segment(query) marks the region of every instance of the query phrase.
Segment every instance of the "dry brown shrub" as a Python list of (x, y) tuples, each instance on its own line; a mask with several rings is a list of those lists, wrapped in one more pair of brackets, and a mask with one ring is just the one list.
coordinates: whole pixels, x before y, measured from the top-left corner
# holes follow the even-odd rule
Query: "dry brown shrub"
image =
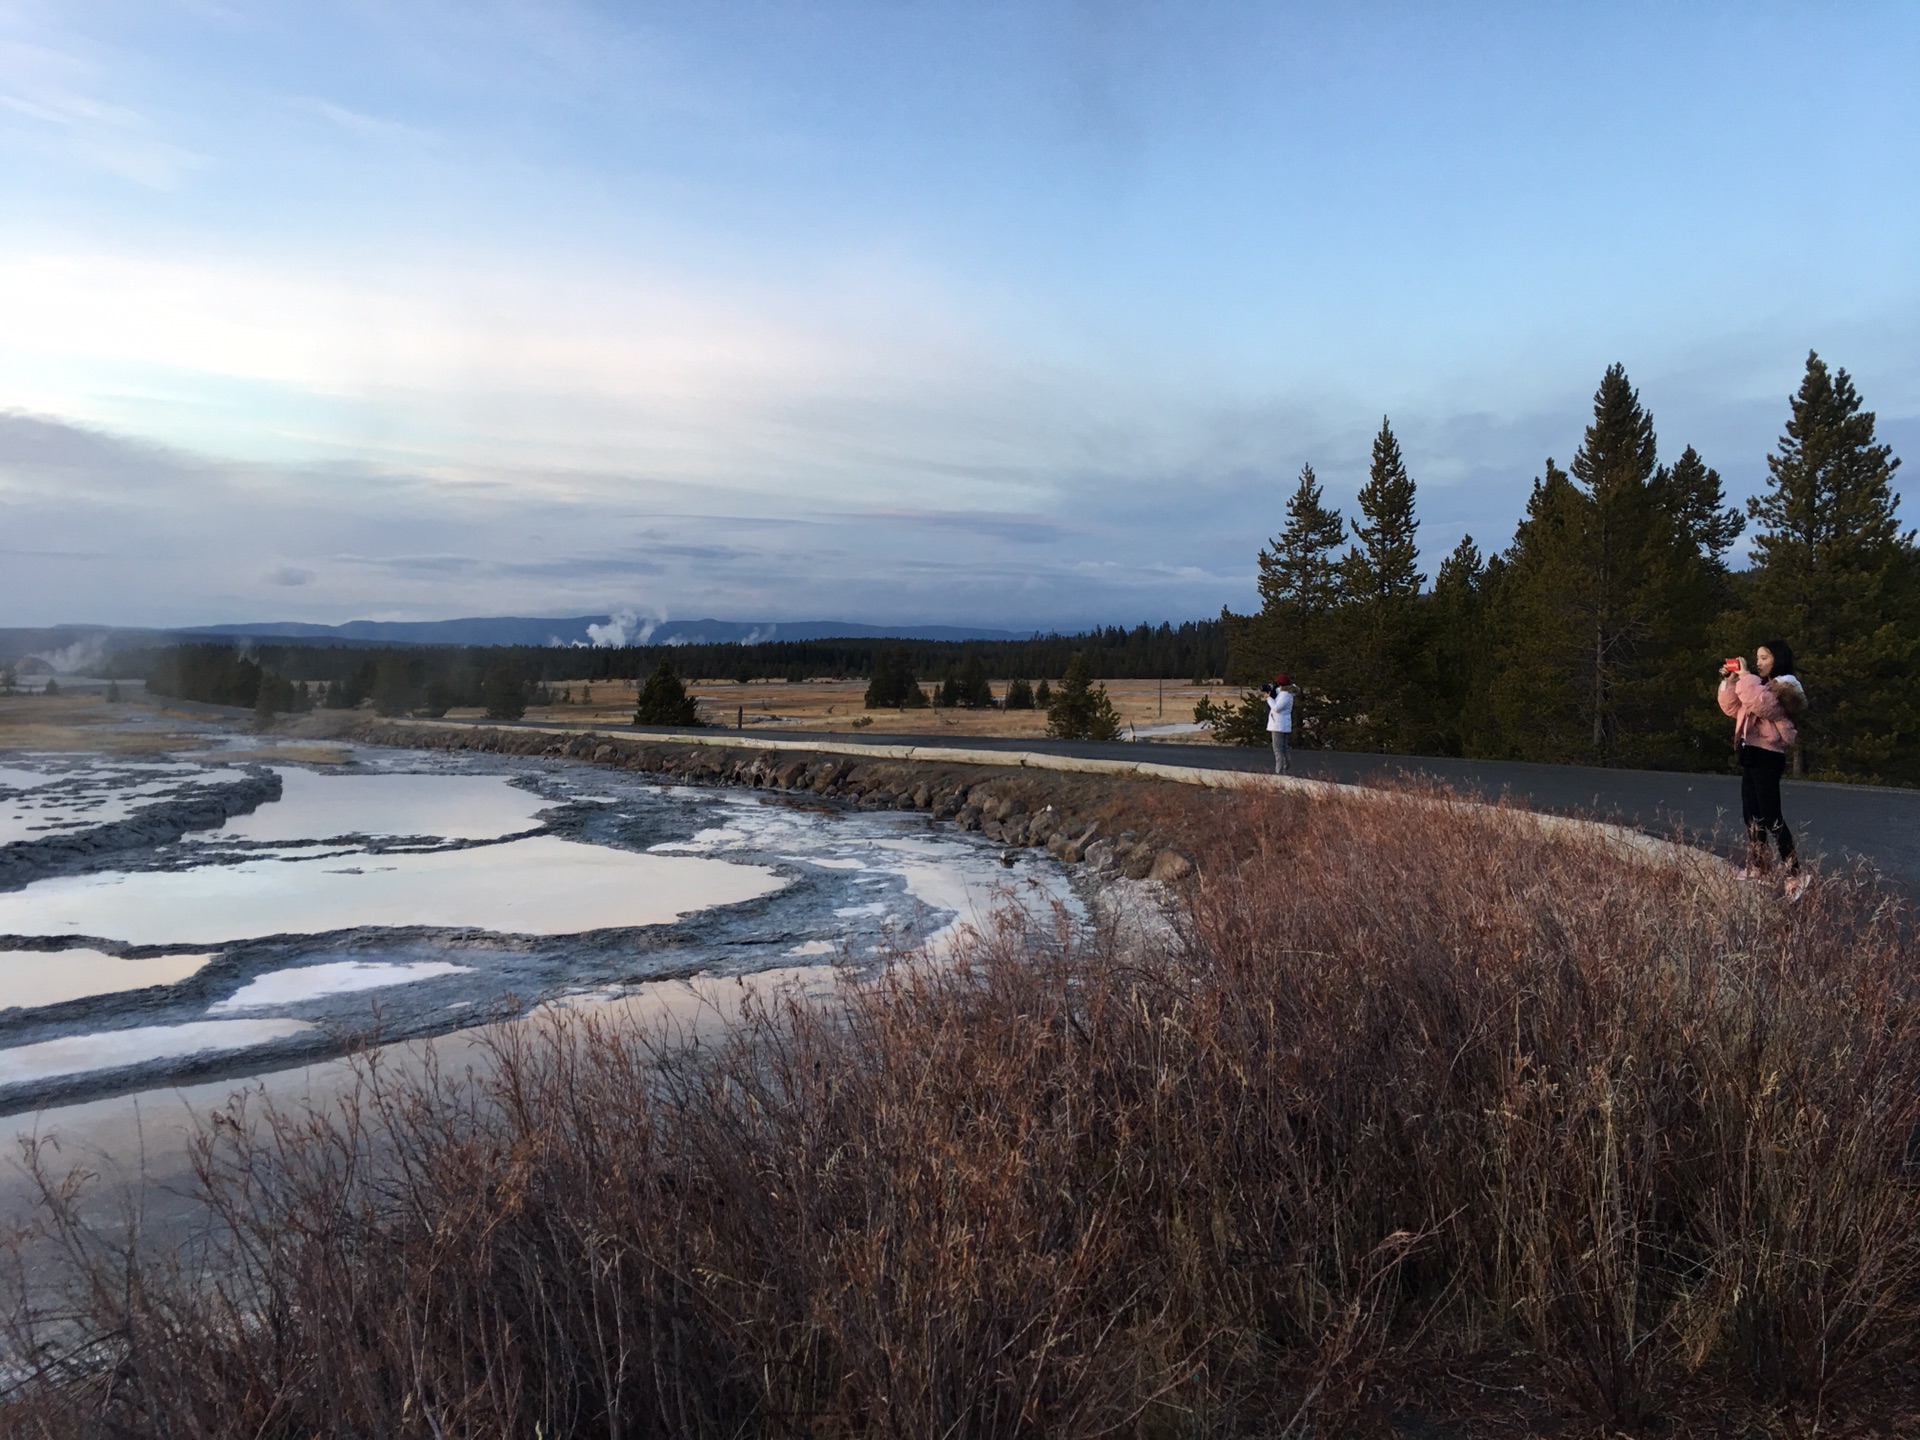
[(1331, 1433), (1420, 1357), (1516, 1356), (1610, 1426), (1638, 1425), (1702, 1388), (1811, 1425), (1862, 1379), (1914, 1361), (1920, 1214), (1911, 1154), (1920, 1116), (1920, 1025), (1909, 914), (1865, 880), (1827, 880), (1801, 905), (1529, 831), (1523, 820), (1418, 796), (1362, 805), (1266, 796), (1193, 796), (1165, 814), (1202, 864), (1182, 895), (1180, 946), (1143, 957), (1102, 937), (999, 925), (944, 969), (904, 960), (875, 980), (848, 978), (835, 1004), (754, 1004), (721, 1044), (694, 1049), (584, 1013), (502, 1030), (479, 1076), (367, 1070), (350, 1101), (320, 1114), (237, 1106), (203, 1136), (197, 1159), (209, 1227), (202, 1247), (122, 1251), (86, 1229), (50, 1166), (45, 1211), (73, 1266), (59, 1303), (14, 1308), (10, 1426), (33, 1433), (204, 1436), (1048, 1436)]

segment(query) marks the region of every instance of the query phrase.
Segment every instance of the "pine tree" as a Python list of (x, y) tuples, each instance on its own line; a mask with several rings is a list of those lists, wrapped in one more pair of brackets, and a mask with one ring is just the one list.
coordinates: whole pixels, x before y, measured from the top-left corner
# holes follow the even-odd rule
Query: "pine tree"
[(1280, 619), (1279, 637), (1283, 644), (1300, 645), (1302, 631), (1329, 612), (1340, 598), (1342, 575), (1336, 552), (1345, 540), (1345, 525), (1339, 511), (1327, 509), (1313, 467), (1305, 464), (1286, 507), (1287, 523), (1283, 531), (1258, 557), (1262, 614)]
[(254, 724), (256, 729), (262, 731), (270, 730), (278, 716), (297, 709), (296, 693), (292, 683), (279, 674), (269, 672), (263, 674), (257, 688), (254, 710)]
[(489, 719), (517, 721), (523, 717), (527, 706), (526, 685), (517, 669), (509, 662), (501, 662), (492, 667), (484, 677), (481, 688), (486, 714)]
[(1048, 733), (1052, 738), (1107, 740), (1117, 738), (1121, 722), (1103, 685), (1093, 685), (1085, 654), (1077, 651), (1071, 659), (1061, 685), (1051, 696), (1048, 706)]
[(1340, 663), (1334, 667), (1337, 726), (1333, 738), (1337, 744), (1405, 753), (1419, 748), (1431, 735), (1431, 704), (1425, 703), (1423, 614), (1419, 601), (1425, 577), (1419, 573), (1414, 484), (1389, 423), (1385, 418), (1373, 443), (1369, 478), (1357, 497), (1364, 522), (1351, 522), (1355, 543), (1341, 561)]
[(978, 650), (970, 648), (964, 653), (958, 676), (956, 697), (959, 704), (968, 708), (987, 708), (993, 705), (993, 697), (985, 660)]
[(1415, 517), (1415, 488), (1389, 421), (1385, 418), (1373, 444), (1368, 483), (1359, 491), (1358, 504), (1367, 523), (1351, 522), (1358, 545), (1343, 562), (1346, 573), (1346, 593), (1362, 603), (1405, 603), (1418, 596), (1426, 578), (1418, 572), (1417, 521)]
[(1609, 367), (1595, 396), (1594, 418), (1571, 465), (1572, 477), (1584, 485), (1585, 612), (1581, 617), (1591, 649), (1582, 677), (1594, 759), (1608, 760), (1619, 747), (1623, 705), (1621, 684), (1649, 620), (1642, 589), (1654, 511), (1650, 487), (1657, 469), (1657, 444), (1651, 416), (1642, 408), (1621, 364)]
[(401, 656), (389, 654), (381, 657), (377, 664), (372, 692), (372, 697), (376, 713), (390, 718), (406, 714), (413, 707), (416, 689), (413, 667)]
[(1003, 703), (1005, 709), (1009, 711), (1020, 710), (1032, 710), (1035, 706), (1035, 698), (1033, 688), (1029, 681), (1023, 678), (1015, 678), (1008, 684)]
[[(1222, 610), (1229, 637), (1229, 677), (1236, 683), (1256, 686), (1281, 670), (1293, 672), (1303, 693), (1313, 695), (1315, 714), (1324, 722), (1337, 716), (1327, 697), (1332, 661), (1339, 648), (1335, 614), (1344, 594), (1344, 576), (1339, 553), (1346, 536), (1346, 523), (1338, 510), (1328, 508), (1311, 464), (1304, 465), (1286, 507), (1287, 521), (1282, 531), (1258, 556), (1258, 585), (1263, 607), (1256, 617), (1239, 617)], [(1303, 727), (1295, 732), (1296, 743), (1311, 744), (1317, 732)]]
[(346, 677), (333, 683), (329, 689), (328, 702), (329, 708), (344, 709), (353, 709), (370, 697), (374, 689), (377, 672), (375, 662), (369, 659), (364, 661)]
[(1697, 682), (1683, 678), (1705, 664), (1712, 578), (1700, 541), (1718, 539), (1707, 476), (1689, 466), (1688, 493), (1660, 474), (1654, 426), (1620, 364), (1609, 367), (1595, 395), (1594, 414), (1567, 477), (1549, 461), (1547, 480), (1537, 483), (1500, 587), (1500, 647), (1492, 708), (1498, 751), (1528, 759), (1669, 765), (1693, 763), (1688, 747), (1704, 715)]
[(1534, 480), (1525, 513), (1503, 558), (1498, 584), (1485, 583), (1491, 654), (1483, 720), (1474, 750), (1494, 756), (1564, 763), (1591, 758), (1581, 698), (1581, 670), (1589, 655), (1587, 630), (1583, 623), (1585, 579), (1581, 555), (1584, 499), (1565, 472), (1549, 457), (1544, 476)]
[(1727, 553), (1744, 529), (1746, 521), (1738, 508), (1726, 507), (1720, 474), (1708, 466), (1690, 444), (1672, 466), (1659, 469), (1653, 480), (1654, 503), (1671, 516), (1679, 530), (1705, 563), (1724, 573)]
[(1920, 730), (1920, 694), (1916, 694), (1914, 535), (1901, 531), (1892, 479), (1900, 462), (1875, 435), (1876, 416), (1866, 410), (1846, 370), (1832, 371), (1812, 352), (1784, 434), (1768, 461), (1768, 488), (1749, 502), (1748, 514), (1757, 524), (1746, 622), (1755, 630), (1793, 644), (1812, 707), (1803, 730), (1803, 748), (1813, 769), (1867, 778), (1920, 779), (1913, 743)]
[(636, 726), (658, 726), (691, 727), (699, 725), (696, 699), (688, 694), (669, 660), (663, 658), (639, 694), (633, 721)]
[(1043, 678), (1035, 689), (1034, 700), (1036, 707), (1042, 710), (1049, 710), (1052, 699), (1052, 693), (1049, 681)]
[(1887, 445), (1875, 442), (1875, 414), (1866, 411), (1846, 370), (1832, 374), (1816, 353), (1810, 353), (1804, 378), (1776, 452), (1768, 457), (1769, 483), (1765, 492), (1749, 501), (1749, 515), (1759, 524), (1753, 546), (1756, 565), (1755, 604), (1786, 634), (1797, 637), (1808, 655), (1830, 655), (1884, 621), (1888, 593), (1912, 539), (1900, 531), (1891, 481), (1898, 462)]
[(1431, 638), (1433, 663), (1427, 677), (1435, 722), (1432, 739), (1437, 753), (1449, 755), (1467, 755), (1477, 744), (1482, 727), (1477, 700), (1484, 663), (1484, 607), (1488, 571), (1476, 542), (1468, 534), (1438, 567), (1425, 621)]
[(1648, 732), (1639, 751), (1643, 762), (1688, 768), (1712, 767), (1725, 753), (1725, 723), (1713, 699), (1718, 680), (1715, 658), (1725, 653), (1724, 642), (1716, 643), (1735, 592), (1725, 557), (1746, 526), (1741, 510), (1726, 505), (1721, 477), (1690, 444), (1672, 465), (1660, 467), (1649, 486), (1653, 505), (1665, 529), (1654, 534), (1651, 570), (1658, 593), (1647, 675), (1643, 682)]
[[(864, 704), (866, 709), (898, 708), (903, 698), (900, 670), (896, 665), (896, 650), (882, 648), (875, 652), (873, 673), (865, 693)], [(902, 648), (897, 653), (903, 658), (906, 652)]]

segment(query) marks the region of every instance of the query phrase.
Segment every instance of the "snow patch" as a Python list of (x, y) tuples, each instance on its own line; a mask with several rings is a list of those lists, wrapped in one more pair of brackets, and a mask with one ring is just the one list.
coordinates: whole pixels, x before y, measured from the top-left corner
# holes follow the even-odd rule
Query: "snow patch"
[(294, 1036), (315, 1028), (307, 1022), (285, 1019), (198, 1021), (181, 1025), (140, 1027), (56, 1039), (0, 1050), (0, 1086), (8, 1086), (200, 1054), (241, 1049)]
[(285, 1006), (328, 996), (394, 986), (457, 973), (471, 973), (472, 967), (437, 961), (398, 963), (346, 961), (288, 968), (259, 976), (227, 999), (213, 1005), (207, 1013), (216, 1014)]

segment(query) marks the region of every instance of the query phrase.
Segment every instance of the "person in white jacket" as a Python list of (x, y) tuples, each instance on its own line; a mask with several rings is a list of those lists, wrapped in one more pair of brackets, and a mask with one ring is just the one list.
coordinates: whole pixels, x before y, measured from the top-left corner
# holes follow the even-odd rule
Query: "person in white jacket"
[(1275, 676), (1273, 684), (1262, 689), (1269, 712), (1267, 726), (1273, 744), (1276, 776), (1290, 772), (1290, 742), (1294, 697), (1289, 674), (1282, 673)]

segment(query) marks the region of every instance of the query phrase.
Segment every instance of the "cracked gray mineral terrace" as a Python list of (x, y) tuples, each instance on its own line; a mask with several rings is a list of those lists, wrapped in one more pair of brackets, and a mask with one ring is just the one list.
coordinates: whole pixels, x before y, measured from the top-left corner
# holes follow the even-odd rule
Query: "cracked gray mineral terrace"
[[(1039, 851), (1002, 857), (997, 845), (906, 812), (856, 813), (807, 799), (680, 786), (566, 761), (353, 749), (348, 764), (307, 770), (240, 747), (214, 764), (178, 758), (150, 764), (13, 756), (0, 774), (8, 799), (64, 840), (44, 869), (0, 888), (0, 1112), (305, 1064), (357, 1041), (438, 1034), (554, 1002), (599, 1003), (677, 976), (746, 974), (804, 963), (870, 965), (904, 948), (940, 950), (999, 906), (1015, 906), (1045, 924), (1085, 916), (1060, 867)], [(147, 814), (156, 797), (199, 815), (198, 828), (127, 849), (126, 816)], [(224, 820), (195, 797), (228, 794), (243, 779), (266, 799)], [(117, 823), (112, 847), (88, 848), (87, 836)]]

